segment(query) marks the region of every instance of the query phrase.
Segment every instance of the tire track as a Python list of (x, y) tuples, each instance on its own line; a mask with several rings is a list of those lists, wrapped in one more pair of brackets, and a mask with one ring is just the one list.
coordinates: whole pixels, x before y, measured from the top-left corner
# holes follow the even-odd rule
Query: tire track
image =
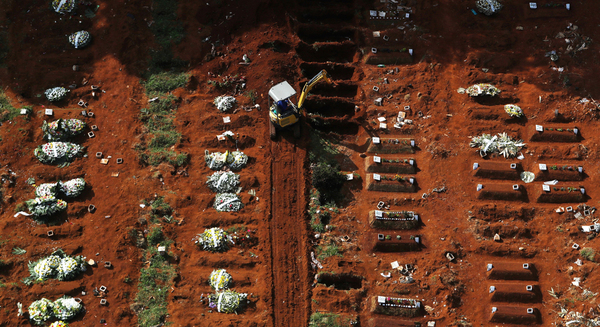
[(273, 304), (274, 327), (290, 326), (306, 326), (308, 318), (307, 308), (309, 299), (306, 239), (305, 241), (306, 227), (304, 216), (304, 196), (305, 192), (303, 166), (305, 151), (298, 148), (292, 143), (280, 136), (280, 141), (272, 143), (271, 150), (273, 157), (271, 171), (273, 180), (272, 197), (271, 239), (272, 245)]

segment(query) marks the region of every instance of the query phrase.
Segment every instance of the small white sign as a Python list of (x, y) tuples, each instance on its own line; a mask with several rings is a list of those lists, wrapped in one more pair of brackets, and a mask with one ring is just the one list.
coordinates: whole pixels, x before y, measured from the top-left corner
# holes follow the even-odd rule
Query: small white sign
[(223, 135), (217, 135), (217, 139), (220, 141), (221, 141), (225, 140), (225, 136)]
[(408, 14), (407, 12), (405, 15), (405, 18), (409, 18), (410, 16), (409, 12)]
[(379, 174), (373, 174), (374, 181), (375, 180), (380, 181), (381, 178)]
[(414, 166), (414, 160), (410, 159), (412, 160), (409, 160), (409, 164), (412, 166)]
[(409, 49), (408, 51), (411, 56), (413, 55), (413, 49)]
[(566, 9), (569, 10), (570, 10), (570, 5), (568, 2), (566, 5)]
[(346, 175), (348, 181), (349, 180), (353, 180), (353, 175), (354, 174), (350, 173)]
[(21, 109), (20, 112), (21, 115), (27, 115), (27, 109)]
[(45, 109), (45, 115), (50, 116), (54, 115), (53, 114), (53, 109)]
[(373, 31), (373, 37), (380, 37), (380, 31)]
[(412, 140), (410, 142), (411, 147), (415, 147), (415, 142), (416, 141)]
[(227, 117), (223, 117), (223, 122), (226, 123), (230, 123), (231, 121), (230, 116), (225, 116)]
[(379, 210), (375, 210), (375, 217), (381, 218), (383, 215), (383, 211)]
[(371, 17), (376, 17), (377, 15), (377, 11), (375, 10), (370, 10), (369, 12)]
[(373, 144), (379, 144), (380, 142), (380, 138), (378, 137), (374, 137), (372, 138)]
[(374, 155), (373, 159), (375, 163), (381, 163), (381, 157), (375, 156)]
[(387, 124), (385, 123), (380, 123), (379, 128), (382, 129), (387, 129)]
[(410, 178), (409, 181), (411, 184), (414, 184), (414, 178)]
[(550, 190), (550, 186), (548, 185), (542, 185), (543, 191), (549, 192)]
[(378, 303), (385, 303), (386, 301), (386, 297), (382, 296), (378, 296)]
[(529, 5), (530, 8), (533, 9), (537, 9), (537, 3), (535, 2), (530, 2)]
[(385, 122), (386, 120), (386, 118), (382, 116), (377, 118), (379, 119), (378, 120), (381, 122)]
[(536, 125), (535, 129), (537, 130), (535, 131), (542, 132), (543, 132), (544, 129), (542, 125)]
[(545, 164), (539, 164), (539, 169), (542, 171), (546, 171), (547, 169), (547, 165)]
[(477, 163), (473, 163), (473, 170), (476, 170), (479, 166), (479, 164)]
[(391, 262), (391, 265), (392, 269), (397, 269), (399, 268), (399, 264), (398, 261), (393, 261), (395, 262)]
[(384, 18), (382, 17), (386, 17), (386, 12), (384, 11), (379, 11), (378, 14), (378, 16)]

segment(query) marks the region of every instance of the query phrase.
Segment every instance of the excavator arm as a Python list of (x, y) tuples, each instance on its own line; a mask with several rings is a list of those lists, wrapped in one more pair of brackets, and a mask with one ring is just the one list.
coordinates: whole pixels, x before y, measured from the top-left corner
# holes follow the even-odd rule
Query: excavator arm
[(298, 103), (298, 107), (299, 111), (302, 111), (304, 102), (307, 96), (310, 91), (314, 86), (315, 85), (322, 80), (323, 80), (329, 83), (333, 83), (328, 76), (326, 71), (325, 70), (321, 70), (318, 74), (314, 76), (311, 80), (306, 83), (303, 88)]

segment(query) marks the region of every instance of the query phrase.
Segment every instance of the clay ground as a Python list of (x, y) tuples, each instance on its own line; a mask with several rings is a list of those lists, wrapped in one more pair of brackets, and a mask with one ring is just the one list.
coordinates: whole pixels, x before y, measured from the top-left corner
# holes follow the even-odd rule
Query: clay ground
[[(370, 20), (369, 9), (381, 9), (389, 3), (377, 1), (179, 1), (177, 18), (184, 23), (186, 37), (174, 47), (174, 55), (188, 62), (189, 83), (172, 93), (179, 98), (175, 124), (183, 136), (175, 150), (190, 153), (186, 177), (171, 166), (145, 167), (139, 163), (134, 147), (145, 130), (137, 115), (149, 102), (140, 83), (153, 48), (151, 1), (99, 1), (95, 18), (58, 16), (46, 2), (5, 0), (0, 7), (0, 31), (9, 50), (0, 70), (0, 84), (16, 108), (32, 104), (34, 113), (28, 121), (21, 116), (0, 126), (0, 162), (4, 178), (0, 228), (0, 326), (26, 326), (30, 322), (17, 315), (17, 301), (26, 305), (42, 297), (54, 299), (65, 294), (82, 297), (86, 310), (71, 326), (97, 325), (103, 318), (109, 326), (137, 326), (133, 305), (140, 271), (146, 264), (130, 235), (132, 229), (147, 233), (150, 228), (138, 219), (146, 213), (138, 204), (162, 195), (175, 208), (177, 223), (162, 225), (173, 244), (177, 274), (169, 294), (167, 322), (175, 326), (307, 326), (312, 312), (331, 312), (357, 316), (362, 326), (383, 315), (370, 312), (370, 299), (377, 295), (418, 299), (428, 309), (415, 317), (398, 318), (412, 324), (436, 321), (438, 326), (496, 326), (504, 323), (490, 322), (492, 307), (513, 306), (539, 309), (539, 326), (561, 325), (560, 308), (595, 316), (597, 296), (581, 295), (584, 289), (596, 293), (600, 285), (596, 263), (583, 259), (582, 267), (573, 263), (582, 256), (571, 245), (598, 249), (598, 240), (578, 231), (578, 226), (592, 224), (594, 215), (580, 219), (553, 210), (581, 203), (546, 204), (537, 201), (543, 182), (482, 179), (471, 174), (474, 161), (519, 162), (525, 170), (536, 171), (539, 163), (584, 166), (584, 180), (561, 185), (586, 187), (587, 205), (595, 207), (598, 195), (597, 107), (590, 101), (600, 97), (598, 43), (600, 30), (596, 17), (600, 4), (592, 1), (571, 2), (571, 11), (554, 10), (535, 18), (524, 1), (505, 1), (501, 13), (492, 17), (471, 13), (475, 1), (399, 1), (412, 9), (410, 18), (384, 22)], [(327, 232), (316, 237), (309, 224), (311, 136), (329, 141), (344, 172), (356, 172), (354, 181), (346, 183)], [(40, 164), (32, 153), (41, 142), (45, 107), (56, 109), (53, 118), (80, 117), (79, 99), (87, 100), (96, 117), (83, 119), (99, 128), (94, 139), (82, 139), (89, 155), (64, 168)], [(416, 142), (415, 154), (380, 155), (385, 158), (414, 158), (417, 164), (415, 193), (367, 192), (364, 154), (373, 136), (412, 139)], [(316, 87), (306, 104), (308, 116), (302, 123), (302, 137), (296, 140), (285, 130), (273, 141), (269, 140), (268, 89), (284, 79), (299, 88), (323, 67), (338, 84), (337, 88)], [(204, 151), (229, 151), (237, 147), (252, 158), (242, 173), (244, 209), (236, 214), (217, 213), (212, 207), (214, 195), (203, 184), (211, 172), (204, 162)], [(13, 217), (17, 205), (33, 197), (34, 189), (25, 182), (31, 176), (41, 183), (83, 176), (89, 186), (84, 195), (70, 202), (66, 217), (55, 226), (39, 225), (24, 216)], [(523, 285), (538, 284), (542, 294), (532, 303), (492, 301), (488, 287), (508, 282), (487, 279), (487, 263), (533, 263), (539, 276), (535, 282), (511, 281)], [(72, 282), (48, 281), (28, 287), (20, 281), (28, 275), (27, 264), (57, 249), (97, 260), (100, 264)], [(237, 290), (249, 293), (250, 307), (236, 315), (218, 314), (200, 302), (201, 295), (211, 292), (206, 280), (213, 268), (226, 268), (233, 276)], [(241, 226), (257, 230), (258, 245), (249, 249), (234, 248), (225, 254), (208, 254), (198, 249), (192, 239), (206, 228)], [(482, 158), (468, 145), (473, 135), (504, 132), (525, 141), (524, 159)], [(220, 90), (206, 82), (219, 76), (245, 76), (246, 88), (238, 98), (240, 108), (253, 104), (246, 91), (255, 89), (260, 109), (223, 114), (214, 109), (213, 98), (233, 90)], [(411, 231), (383, 231), (370, 228), (367, 217), (381, 200), (393, 210), (413, 210), (423, 219), (420, 228)], [(372, 251), (378, 233), (421, 237), (421, 251), (391, 253)], [(575, 143), (529, 142), (536, 125), (580, 129), (582, 138)], [(491, 188), (518, 183), (527, 192), (516, 201), (477, 199), (476, 184)], [(313, 276), (320, 271), (361, 276), (362, 283), (347, 290), (316, 283)], [(480, 82), (492, 83), (503, 91), (497, 99), (477, 102), (456, 90)], [(309, 253), (330, 242), (338, 246), (340, 255), (322, 259), (323, 269), (311, 269)], [(86, 28), (95, 38), (91, 46), (82, 50), (71, 49), (64, 35)], [(76, 85), (66, 101), (54, 105), (41, 96), (47, 87)], [(414, 284), (402, 284), (389, 263), (415, 264)], [(381, 67), (365, 63), (372, 48), (389, 49), (393, 61)], [(510, 121), (501, 108), (509, 102), (521, 106), (527, 118)], [(396, 130), (391, 121), (406, 105), (413, 124)], [(108, 306), (102, 306), (90, 292), (101, 285), (108, 287)], [(94, 155), (97, 151), (125, 161), (101, 165)], [(216, 135), (232, 129), (239, 142), (217, 141)], [(477, 109), (501, 114), (490, 119), (473, 118)], [(92, 99), (89, 85), (98, 85), (106, 92)], [(573, 52), (559, 32), (579, 44)], [(544, 55), (554, 49), (560, 56), (555, 63)], [(387, 117), (387, 130), (380, 130), (378, 117)], [(26, 255), (12, 255), (14, 246), (27, 249)], [(572, 277), (582, 277), (581, 288), (571, 286)], [(238, 64), (245, 53), (252, 59), (249, 65)], [(15, 185), (8, 185), (9, 170), (16, 174)], [(451, 263), (444, 255), (449, 250), (457, 257)], [(413, 48), (413, 55), (392, 51)], [(230, 125), (221, 122), (224, 115), (232, 116)], [(93, 214), (86, 211), (90, 203), (98, 208)], [(113, 269), (101, 267), (105, 260), (112, 262)], [(215, 57), (208, 56), (215, 41)], [(383, 96), (383, 107), (373, 104)], [(492, 241), (497, 232), (503, 242)], [(371, 32), (382, 31), (379, 40)], [(553, 288), (558, 298), (547, 293)], [(256, 198), (246, 192), (255, 189)]]

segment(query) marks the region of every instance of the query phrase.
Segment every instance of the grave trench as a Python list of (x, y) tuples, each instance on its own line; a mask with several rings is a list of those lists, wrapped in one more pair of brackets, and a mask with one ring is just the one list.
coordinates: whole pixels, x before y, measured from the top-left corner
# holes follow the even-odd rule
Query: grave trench
[(355, 17), (355, 12), (351, 9), (343, 9), (336, 6), (332, 7), (328, 6), (323, 6), (321, 2), (320, 5), (306, 10), (297, 16), (298, 21), (305, 23), (320, 23), (319, 21), (330, 24), (335, 23), (345, 23), (352, 22)]
[(354, 103), (342, 100), (327, 98), (323, 98), (315, 99), (311, 98), (307, 99), (305, 105), (307, 113), (311, 114), (315, 114), (319, 115), (323, 117), (336, 117), (353, 116), (355, 112), (355, 105)]
[(356, 68), (340, 64), (330, 63), (301, 63), (300, 66), (303, 76), (307, 78), (312, 78), (322, 70), (325, 69), (328, 73), (329, 77), (334, 80), (351, 80)]
[(328, 287), (332, 286), (338, 290), (343, 290), (358, 289), (362, 288), (362, 283), (363, 277), (347, 273), (338, 274), (322, 273), (318, 275), (317, 282), (325, 285)]
[(311, 45), (304, 43), (299, 44), (296, 49), (296, 52), (301, 59), (308, 62), (325, 62), (332, 61), (330, 62), (348, 63), (352, 62), (356, 51), (356, 47), (354, 43), (350, 42), (343, 42), (345, 43), (333, 44), (317, 44)]
[[(343, 82), (339, 82), (336, 86), (329, 84), (316, 84), (310, 92), (310, 94), (318, 95), (328, 97), (336, 97), (353, 98), (357, 95), (358, 91), (358, 86), (356, 85)], [(303, 87), (305, 83), (302, 83), (301, 86)]]
[(355, 37), (356, 31), (351, 28), (342, 28), (338, 29), (328, 26), (309, 24), (299, 26), (297, 33), (296, 33), (301, 40), (307, 43), (326, 42), (342, 42), (348, 40), (350, 41), (356, 38)]

